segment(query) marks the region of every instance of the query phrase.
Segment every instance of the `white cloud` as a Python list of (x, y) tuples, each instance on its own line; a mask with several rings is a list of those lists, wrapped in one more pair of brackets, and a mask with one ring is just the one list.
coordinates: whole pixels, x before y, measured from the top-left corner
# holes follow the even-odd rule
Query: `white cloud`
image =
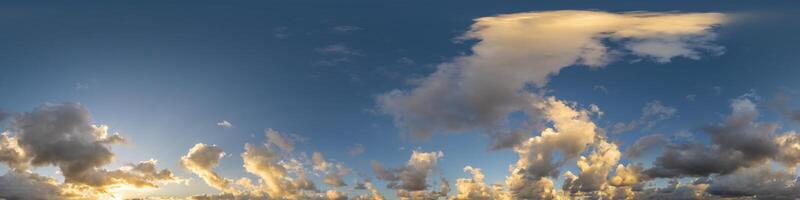
[(229, 121), (225, 120), (222, 121), (217, 123), (216, 125), (223, 128), (232, 128), (233, 126)]

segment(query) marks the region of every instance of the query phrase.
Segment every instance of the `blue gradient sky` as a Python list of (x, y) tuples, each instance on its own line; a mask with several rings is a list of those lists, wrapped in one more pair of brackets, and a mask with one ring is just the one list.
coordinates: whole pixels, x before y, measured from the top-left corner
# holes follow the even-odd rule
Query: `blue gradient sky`
[[(698, 60), (678, 58), (668, 63), (619, 61), (599, 69), (577, 66), (565, 68), (546, 85), (552, 95), (585, 106), (597, 104), (606, 114), (595, 123), (609, 130), (613, 124), (638, 119), (645, 103), (656, 100), (678, 110), (676, 115), (659, 123), (651, 129), (609, 135), (609, 139), (620, 144), (631, 144), (642, 136), (657, 133), (670, 137), (685, 130), (703, 140), (698, 128), (720, 121), (730, 112), (730, 100), (752, 91), (762, 97), (762, 120), (781, 122), (780, 130), (791, 130), (799, 127), (763, 105), (779, 93), (797, 97), (799, 67), (797, 54), (800, 50), (800, 8), (795, 1), (617, 1), (611, 2), (555, 1), (241, 1), (224, 3), (211, 1), (82, 1), (78, 2), (3, 2), (0, 14), (0, 109), (10, 112), (27, 112), (45, 103), (78, 102), (89, 108), (96, 124), (105, 124), (130, 139), (130, 144), (112, 147), (118, 158), (110, 167), (152, 158), (181, 177), (195, 177), (192, 173), (181, 169), (179, 158), (196, 143), (216, 144), (228, 153), (217, 169), (225, 177), (254, 177), (241, 168), (243, 143), (263, 143), (265, 128), (299, 135), (307, 139), (297, 144), (297, 152), (324, 152), (327, 158), (345, 163), (355, 171), (346, 180), (358, 179), (357, 172), (372, 177), (371, 160), (377, 160), (386, 166), (397, 166), (406, 162), (412, 150), (441, 151), (445, 154), (437, 167), (449, 181), (468, 176), (461, 169), (467, 165), (483, 168), (489, 183), (503, 181), (508, 174), (508, 166), (519, 158), (510, 149), (490, 151), (487, 136), (473, 133), (436, 134), (428, 141), (416, 141), (402, 136), (389, 116), (376, 112), (376, 96), (395, 89), (409, 89), (408, 79), (424, 77), (436, 70), (436, 65), (468, 52), (474, 41), (458, 43), (453, 40), (467, 30), (475, 18), (500, 14), (543, 10), (580, 9), (611, 11), (651, 11), (718, 12), (731, 14), (736, 20), (719, 28), (716, 43), (727, 48), (722, 56), (704, 56)], [(189, 186), (172, 184), (150, 191), (148, 195), (184, 196), (217, 191), (195, 178)], [(351, 49), (350, 55), (320, 53), (318, 49), (340, 44)], [(366, 152), (356, 156), (348, 156), (348, 147), (362, 143)], [(354, 26), (360, 30), (339, 33), (333, 29), (338, 26)], [(45, 167), (35, 170), (57, 178), (54, 169)], [(231, 121), (233, 128), (225, 129), (215, 124), (223, 120)], [(392, 193), (378, 180), (379, 187), (387, 195)], [(345, 56), (350, 61), (325, 64)], [(576, 169), (573, 161), (561, 171)], [(651, 153), (642, 160), (652, 160), (658, 153)], [(607, 87), (607, 92), (598, 91), (595, 86)], [(696, 95), (694, 102), (686, 99), (687, 95)]]

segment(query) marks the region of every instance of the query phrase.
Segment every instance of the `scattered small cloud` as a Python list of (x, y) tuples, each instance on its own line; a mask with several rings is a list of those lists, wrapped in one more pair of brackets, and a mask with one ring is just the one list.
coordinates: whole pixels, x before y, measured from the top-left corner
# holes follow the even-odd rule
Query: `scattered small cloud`
[(285, 26), (281, 26), (279, 27), (275, 27), (273, 30), (273, 36), (277, 39), (285, 39), (289, 38), (290, 34), (289, 32), (289, 28)]
[(358, 31), (363, 30), (363, 28), (357, 26), (341, 25), (340, 26), (336, 26), (331, 28), (333, 31), (342, 33)]
[(365, 150), (364, 146), (361, 144), (355, 144), (354, 146), (348, 147), (348, 154), (351, 156), (357, 156), (363, 154)]
[(322, 47), (319, 47), (314, 49), (317, 53), (325, 55), (360, 55), (362, 54), (354, 50), (348, 46), (343, 44), (333, 44), (331, 45), (326, 46)]
[(315, 65), (326, 66), (334, 66), (345, 63), (349, 63), (352, 62), (350, 58), (346, 57), (338, 57), (340, 58), (336, 58), (326, 59), (320, 60), (314, 63)]
[(77, 82), (75, 85), (75, 90), (80, 91), (85, 91), (89, 89), (89, 85), (86, 83), (81, 82)]
[(689, 94), (685, 96), (685, 99), (688, 101), (695, 101), (697, 95), (695, 94)]
[(216, 125), (223, 128), (232, 128), (233, 126), (229, 121), (225, 120), (222, 121), (217, 123)]
[(594, 85), (593, 88), (594, 91), (603, 93), (604, 94), (608, 94), (609, 92), (607, 88), (605, 86), (601, 85)]
[(315, 48), (314, 51), (326, 57), (326, 58), (315, 62), (314, 64), (318, 65), (329, 66), (333, 66), (338, 65), (344, 63), (348, 63), (352, 62), (351, 57), (356, 56), (363, 56), (363, 54), (355, 50), (344, 44), (334, 44), (326, 46)]
[(413, 59), (406, 57), (402, 57), (400, 58), (395, 62), (402, 64), (403, 65), (415, 65), (416, 63)]
[(659, 147), (665, 143), (667, 139), (662, 135), (656, 134), (654, 135), (650, 135), (639, 138), (634, 144), (628, 147), (624, 152), (624, 156), (628, 158), (638, 158), (642, 154), (648, 151)]
[(660, 101), (656, 100), (644, 104), (646, 105), (642, 109), (642, 114), (640, 118), (627, 123), (622, 123), (622, 122), (614, 124), (612, 128), (612, 133), (617, 134), (625, 132), (631, 131), (637, 128), (641, 128), (645, 130), (648, 130), (657, 124), (658, 122), (672, 118), (677, 112), (677, 109), (673, 107), (663, 105)]
[(719, 95), (722, 94), (723, 90), (724, 89), (720, 86), (714, 86), (710, 89), (712, 89), (715, 95)]

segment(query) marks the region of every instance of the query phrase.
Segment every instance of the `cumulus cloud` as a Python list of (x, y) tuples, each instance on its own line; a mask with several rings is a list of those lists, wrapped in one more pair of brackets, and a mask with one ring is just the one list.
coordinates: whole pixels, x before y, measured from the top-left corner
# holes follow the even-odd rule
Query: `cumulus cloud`
[[(544, 87), (550, 76), (557, 74), (561, 68), (576, 65), (599, 67), (606, 65), (620, 55), (628, 54), (652, 59), (663, 63), (676, 57), (697, 58), (704, 52), (720, 54), (723, 48), (711, 43), (715, 37), (713, 27), (725, 21), (725, 15), (717, 13), (650, 13), (646, 12), (612, 13), (593, 11), (551, 11), (520, 13), (479, 18), (463, 36), (464, 40), (474, 39), (478, 41), (472, 48), (472, 53), (439, 65), (436, 72), (420, 81), (410, 90), (395, 90), (379, 96), (377, 100), (381, 111), (394, 117), (396, 125), (414, 138), (429, 138), (434, 132), (456, 132), (480, 128), (489, 133), (502, 132), (498, 125), (504, 122), (508, 114), (515, 111), (523, 111), (530, 116), (530, 121), (535, 123), (538, 111), (530, 106), (541, 99), (524, 89), (529, 85)], [(605, 45), (608, 43), (619, 43), (619, 45)]]
[[(513, 149), (521, 157), (511, 169), (511, 176), (507, 177), (506, 183), (515, 198), (530, 198), (555, 197), (552, 178), (557, 176), (560, 168), (565, 162), (576, 158), (587, 149), (587, 145), (594, 143), (597, 133), (597, 127), (589, 118), (589, 111), (583, 110), (577, 110), (567, 103), (551, 97), (538, 105), (544, 112), (545, 118), (552, 124), (552, 128), (547, 128), (538, 136), (532, 137)], [(560, 153), (560, 159), (556, 158), (555, 152)]]
[(631, 187), (636, 185), (642, 182), (644, 178), (642, 175), (643, 168), (641, 165), (633, 164), (626, 166), (619, 164), (615, 171), (615, 175), (610, 178), (609, 184), (616, 187)]
[(376, 161), (372, 161), (373, 171), (376, 173), (377, 179), (387, 181), (387, 188), (394, 189), (398, 198), (401, 199), (439, 199), (441, 196), (446, 198), (450, 190), (449, 182), (440, 176), (438, 189), (428, 190), (429, 186), (428, 181), (430, 173), (433, 173), (439, 159), (443, 157), (442, 151), (434, 152), (427, 152), (413, 151), (411, 157), (404, 166), (385, 169)]
[(443, 157), (443, 153), (441, 151), (437, 152), (427, 152), (413, 151), (411, 157), (404, 167), (385, 169), (376, 161), (372, 161), (374, 173), (375, 172), (379, 180), (389, 181), (388, 187), (394, 189), (409, 191), (422, 191), (428, 189), (427, 179), (429, 174), (436, 166), (437, 160)]
[(568, 179), (564, 184), (567, 186), (563, 188), (574, 194), (577, 193), (585, 193), (591, 195), (602, 196), (606, 196), (609, 194), (602, 194), (608, 186), (607, 181), (609, 174), (617, 164), (621, 156), (621, 154), (615, 144), (610, 143), (603, 141), (599, 141), (594, 147), (594, 151), (589, 154), (588, 157), (582, 157), (578, 160), (577, 165), (581, 172), (578, 176), (572, 179)]
[(732, 174), (722, 175), (714, 177), (707, 189), (709, 194), (725, 197), (754, 197), (757, 199), (794, 199), (800, 196), (800, 183), (793, 171), (773, 170), (769, 165), (764, 165), (756, 167), (741, 169)]
[(88, 195), (108, 193), (108, 189), (120, 186), (128, 186), (136, 188), (157, 188), (159, 183), (173, 182), (179, 180), (168, 169), (156, 170), (156, 160), (145, 161), (135, 164), (128, 164), (119, 169), (111, 170), (102, 168), (113, 161), (115, 155), (111, 152), (110, 145), (125, 143), (125, 139), (118, 133), (109, 134), (108, 126), (91, 124), (91, 116), (88, 109), (82, 105), (75, 103), (66, 103), (62, 104), (47, 104), (39, 107), (30, 112), (18, 113), (14, 114), (10, 121), (7, 132), (0, 135), (0, 162), (6, 163), (13, 170), (6, 175), (7, 180), (17, 180), (21, 178), (28, 178), (27, 182), (31, 184), (40, 185), (45, 179), (41, 176), (22, 171), (30, 167), (55, 166), (64, 178), (64, 183), (57, 186), (75, 188), (76, 192)]
[(790, 131), (785, 133), (774, 138), (774, 142), (778, 145), (778, 150), (777, 155), (774, 156), (774, 160), (782, 163), (788, 167), (793, 168), (800, 162), (800, 136), (794, 131)]
[(10, 137), (9, 133), (5, 132), (0, 135), (0, 163), (4, 163), (12, 169), (19, 170), (23, 170), (27, 168), (28, 157), (25, 154), (24, 150), (19, 147), (18, 140), (14, 137)]
[(230, 192), (231, 190), (228, 185), (230, 181), (216, 173), (213, 169), (218, 165), (220, 160), (225, 154), (223, 150), (217, 146), (198, 143), (193, 146), (185, 156), (181, 157), (181, 165), (185, 168), (201, 177), (206, 183), (215, 188), (223, 191)]
[(685, 144), (672, 144), (668, 145), (662, 155), (658, 157), (653, 168), (646, 170), (647, 174), (654, 177), (702, 176), (714, 174), (729, 174), (741, 168), (746, 168), (760, 165), (770, 160), (781, 162), (790, 167), (795, 166), (799, 160), (797, 151), (798, 141), (792, 131), (781, 135), (776, 135), (778, 125), (773, 123), (765, 123), (757, 121), (759, 113), (756, 106), (749, 97), (753, 95), (744, 95), (731, 102), (732, 113), (721, 123), (711, 125), (702, 129), (710, 137), (712, 145), (708, 146), (697, 142)]
[(223, 128), (232, 128), (233, 126), (229, 121), (225, 120), (222, 121), (217, 123), (216, 125)]
[(89, 182), (87, 175), (92, 173), (97, 167), (109, 164), (113, 158), (113, 154), (107, 144), (103, 142), (106, 138), (100, 138), (106, 134), (107, 129), (99, 128), (91, 124), (89, 110), (79, 104), (68, 103), (56, 105), (44, 105), (31, 112), (18, 114), (12, 121), (10, 130), (16, 134), (19, 145), (31, 159), (31, 164), (36, 166), (57, 165), (63, 173), (67, 182)]
[[(546, 101), (542, 102), (539, 106), (544, 108), (544, 114), (548, 121), (552, 122), (553, 128), (547, 128), (538, 136), (530, 138), (520, 145), (513, 149), (520, 157), (516, 164), (516, 168), (524, 171), (525, 177), (536, 179), (536, 178), (549, 176), (554, 177), (559, 173), (558, 169), (566, 160), (576, 158), (586, 149), (586, 146), (594, 141), (597, 127), (589, 118), (589, 112), (585, 110), (576, 110), (566, 103), (549, 97)], [(560, 152), (562, 157), (560, 161), (554, 160), (554, 154), (556, 151)]]
[(352, 170), (346, 167), (341, 163), (334, 164), (329, 162), (325, 160), (322, 154), (318, 152), (314, 152), (312, 155), (313, 169), (321, 172), (325, 173), (323, 181), (327, 185), (335, 187), (340, 187), (348, 185), (344, 182), (343, 177), (349, 174)]
[(470, 166), (465, 166), (464, 171), (472, 174), (472, 179), (461, 178), (463, 179), (457, 179), (455, 184), (456, 188), (456, 195), (449, 198), (452, 200), (512, 200), (511, 195), (504, 189), (502, 185), (489, 185), (484, 182), (484, 175), (479, 168), (474, 168)]
[(65, 193), (54, 179), (28, 172), (10, 171), (0, 177), (0, 199), (43, 199), (41, 200), (61, 199), (70, 196)]
[(271, 129), (266, 129), (267, 140), (263, 145), (245, 144), (244, 150), (241, 154), (244, 170), (254, 175), (258, 178), (257, 182), (245, 177), (239, 178), (234, 182), (216, 174), (213, 169), (225, 154), (222, 150), (212, 145), (196, 144), (182, 160), (182, 164), (205, 179), (208, 184), (223, 191), (223, 193), (215, 194), (197, 195), (192, 198), (197, 199), (346, 199), (350, 197), (345, 193), (334, 189), (320, 190), (309, 176), (309, 169), (324, 174), (323, 182), (333, 187), (342, 187), (347, 185), (343, 178), (352, 171), (341, 163), (332, 163), (326, 160), (320, 152), (313, 153), (310, 162), (304, 153), (297, 154), (293, 152), (294, 142), (301, 137), (281, 133)]
[(677, 113), (677, 109), (673, 107), (663, 105), (660, 101), (655, 100), (647, 103), (645, 105), (642, 109), (642, 114), (640, 118), (636, 120), (627, 123), (618, 123), (613, 126), (612, 133), (616, 134), (630, 131), (640, 127), (645, 130), (648, 130), (654, 126), (659, 122), (668, 119), (672, 117)]
[(296, 178), (291, 177), (285, 166), (279, 163), (279, 156), (277, 152), (267, 147), (260, 147), (246, 143), (245, 150), (241, 155), (244, 161), (244, 167), (247, 172), (257, 175), (261, 180), (264, 185), (259, 188), (261, 192), (264, 192), (273, 198), (277, 198), (282, 197), (292, 199), (302, 198), (302, 190), (316, 190), (316, 186), (303, 174), (299, 174)]

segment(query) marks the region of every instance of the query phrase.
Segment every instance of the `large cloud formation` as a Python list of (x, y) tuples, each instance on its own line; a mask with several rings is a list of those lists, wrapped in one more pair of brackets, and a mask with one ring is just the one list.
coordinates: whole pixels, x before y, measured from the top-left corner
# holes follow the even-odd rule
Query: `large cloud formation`
[[(449, 182), (443, 178), (440, 164), (445, 158), (442, 151), (413, 151), (407, 162), (395, 167), (383, 167), (379, 161), (372, 161), (375, 183), (368, 174), (355, 173), (343, 163), (328, 160), (322, 152), (305, 153), (299, 151), (302, 137), (267, 129), (264, 143), (246, 143), (241, 154), (242, 168), (253, 177), (227, 178), (215, 171), (225, 154), (224, 150), (212, 144), (199, 143), (190, 148), (179, 163), (221, 193), (192, 196), (192, 199), (449, 199), (629, 199), (795, 199), (800, 195), (796, 167), (800, 160), (800, 136), (794, 131), (783, 131), (778, 124), (759, 121), (760, 114), (753, 93), (731, 100), (731, 113), (721, 121), (699, 129), (708, 136), (709, 142), (698, 140), (677, 141), (660, 135), (646, 136), (626, 147), (609, 139), (606, 131), (594, 122), (602, 113), (596, 105), (587, 106), (530, 91), (528, 86), (545, 87), (549, 77), (564, 67), (575, 65), (599, 67), (623, 56), (643, 57), (658, 62), (667, 62), (676, 57), (697, 58), (704, 52), (721, 53), (723, 48), (710, 43), (714, 38), (713, 27), (725, 21), (725, 15), (714, 13), (609, 13), (593, 11), (558, 11), (513, 14), (478, 19), (464, 38), (479, 40), (470, 54), (440, 65), (438, 71), (409, 91), (393, 91), (378, 98), (384, 111), (394, 116), (398, 126), (414, 136), (424, 138), (436, 132), (459, 131), (480, 128), (493, 134), (492, 148), (510, 147), (520, 158), (510, 164), (507, 176), (495, 183), (488, 183), (482, 170), (468, 165), (462, 169), (472, 177), (456, 179), (452, 194)], [(109, 134), (107, 125), (92, 125), (88, 110), (80, 104), (47, 104), (27, 113), (0, 114), (9, 120), (7, 132), (0, 134), (0, 161), (11, 169), (0, 177), (0, 199), (52, 199), (89, 198), (119, 186), (158, 187), (160, 183), (179, 179), (168, 170), (158, 170), (154, 160), (128, 164), (117, 170), (103, 169), (115, 158), (109, 146), (127, 141), (118, 134)], [(675, 109), (654, 101), (642, 108), (642, 117), (624, 125), (647, 128), (676, 114)], [(507, 115), (514, 111), (525, 111), (530, 120), (517, 131), (502, 126)], [(634, 159), (662, 143), (667, 143), (652, 165), (636, 163)], [(28, 171), (41, 166), (55, 166), (64, 177), (64, 182)], [(385, 197), (379, 192), (383, 184), (395, 194)], [(570, 163), (576, 164), (577, 170), (562, 172), (562, 167)], [(348, 183), (350, 174), (358, 174), (360, 182)]]
[[(114, 157), (109, 145), (127, 142), (120, 134), (108, 134), (108, 126), (91, 124), (91, 116), (88, 108), (76, 103), (66, 103), (62, 104), (48, 104), (41, 106), (30, 112), (20, 113), (14, 113), (10, 118), (8, 133), (3, 133), (0, 137), (0, 162), (6, 163), (11, 169), (4, 177), (1, 182), (12, 181), (28, 184), (28, 189), (14, 192), (0, 191), (0, 197), (8, 194), (15, 196), (54, 194), (62, 194), (61, 189), (68, 188), (81, 196), (93, 196), (106, 194), (109, 189), (125, 186), (140, 188), (157, 188), (159, 183), (175, 181), (180, 180), (168, 170), (156, 170), (155, 160), (145, 161), (135, 164), (127, 164), (123, 168), (114, 170), (103, 169), (103, 166), (110, 164)], [(29, 167), (42, 167), (45, 166), (55, 166), (64, 178), (64, 183), (56, 184), (49, 178), (26, 171)], [(27, 192), (40, 192), (40, 194), (27, 194)], [(1, 185), (14, 183), (0, 183)], [(29, 179), (24, 181), (20, 179)]]
[[(579, 65), (598, 68), (624, 57), (636, 57), (663, 63), (678, 57), (697, 59), (704, 53), (715, 55), (722, 54), (725, 49), (712, 43), (715, 38), (714, 27), (726, 22), (726, 16), (718, 13), (658, 13), (646, 12), (612, 13), (593, 11), (554, 11), (511, 14), (480, 18), (460, 40), (477, 40), (470, 53), (439, 65), (436, 72), (420, 80), (409, 90), (395, 90), (379, 96), (377, 102), (381, 111), (394, 117), (395, 124), (413, 138), (425, 139), (438, 132), (455, 132), (481, 129), (491, 136), (491, 148), (513, 148), (520, 158), (509, 167), (510, 173), (503, 183), (487, 185), (479, 168), (465, 167), (473, 178), (456, 180), (456, 195), (450, 199), (566, 199), (581, 197), (612, 199), (656, 198), (686, 196), (697, 197), (709, 184), (683, 185), (674, 180), (667, 188), (643, 188), (643, 184), (655, 176), (648, 176), (640, 164), (619, 164), (622, 155), (617, 144), (607, 141), (605, 131), (592, 121), (593, 114), (600, 114), (599, 108), (582, 109), (575, 103), (544, 96), (548, 79), (565, 67)], [(436, 199), (449, 196), (449, 185), (446, 180), (440, 178), (438, 190), (430, 188), (438, 160), (443, 158), (443, 153), (414, 151), (406, 165), (386, 169), (377, 161), (371, 162), (377, 180), (386, 181), (388, 189), (394, 189), (399, 199)], [(293, 145), (275, 132), (267, 132), (269, 140), (265, 149), (247, 145), (244, 156), (246, 170), (260, 176), (271, 193), (293, 198), (287, 191), (294, 191), (293, 178), (287, 178), (284, 167), (278, 164), (281, 156), (269, 148), (274, 145), (291, 152)], [(645, 105), (642, 117), (626, 127), (649, 127), (674, 115), (675, 109), (655, 101)], [(567, 172), (563, 174), (565, 180), (560, 190), (555, 187), (562, 165), (575, 161), (580, 173)], [(334, 165), (326, 161), (320, 152), (312, 156), (313, 168), (317, 171), (329, 171)], [(528, 120), (518, 126), (506, 126), (508, 114), (523, 111)], [(316, 191), (316, 195), (336, 199), (343, 198), (339, 191)], [(334, 187), (343, 186), (337, 181), (328, 181), (329, 172), (323, 181)], [(638, 146), (629, 154), (633, 157), (646, 148)], [(790, 144), (793, 137), (787, 136), (780, 140)], [(382, 199), (381, 195), (372, 195), (376, 199)], [(662, 139), (654, 137), (650, 143)], [(507, 127), (522, 127), (514, 130)]]
[[(397, 126), (415, 138), (427, 138), (437, 132), (463, 131), (480, 128), (493, 135), (506, 131), (500, 125), (510, 112), (525, 111), (530, 118), (529, 126), (535, 126), (539, 115), (534, 104), (542, 99), (526, 90), (526, 86), (545, 87), (550, 76), (557, 74), (562, 68), (575, 65), (585, 65), (591, 67), (600, 67), (626, 55), (641, 57), (661, 62), (667, 62), (676, 57), (698, 59), (702, 53), (721, 54), (724, 49), (711, 43), (715, 37), (713, 27), (726, 21), (725, 15), (718, 13), (656, 13), (646, 12), (612, 13), (593, 11), (551, 11), (509, 14), (479, 18), (461, 38), (465, 40), (479, 40), (472, 48), (472, 53), (439, 65), (437, 71), (422, 80), (411, 90), (395, 90), (378, 97), (379, 107), (383, 112), (393, 116)], [(496, 148), (510, 147), (514, 144), (504, 143)]]
[(704, 132), (710, 137), (713, 145), (709, 146), (697, 142), (686, 144), (670, 144), (657, 159), (653, 168), (646, 170), (647, 174), (653, 177), (707, 176), (714, 174), (729, 174), (741, 168), (746, 168), (760, 165), (770, 160), (782, 163), (787, 166), (794, 167), (800, 160), (797, 148), (799, 144), (795, 132), (790, 132), (780, 135), (775, 133), (779, 125), (772, 123), (764, 123), (756, 121), (759, 113), (753, 101), (746, 95), (732, 101), (731, 106), (732, 112), (723, 123), (715, 124), (704, 128)]

